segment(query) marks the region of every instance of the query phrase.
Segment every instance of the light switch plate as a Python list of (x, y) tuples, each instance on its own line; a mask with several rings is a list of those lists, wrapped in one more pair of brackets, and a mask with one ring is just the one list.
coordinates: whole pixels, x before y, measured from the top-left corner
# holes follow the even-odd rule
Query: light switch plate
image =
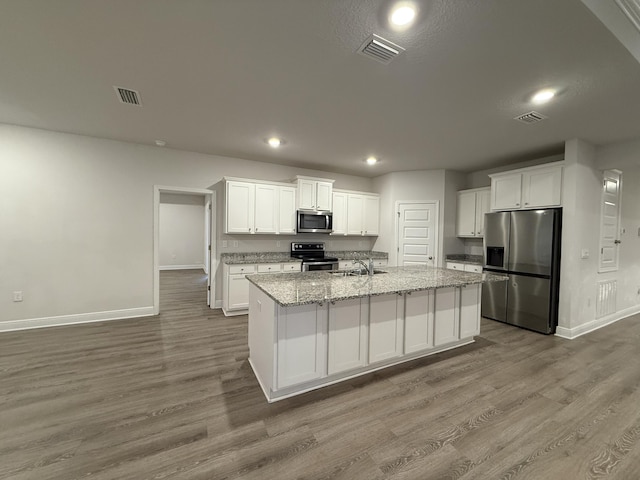
[(585, 259), (589, 258), (590, 253), (588, 249), (582, 249), (581, 252), (581, 259)]

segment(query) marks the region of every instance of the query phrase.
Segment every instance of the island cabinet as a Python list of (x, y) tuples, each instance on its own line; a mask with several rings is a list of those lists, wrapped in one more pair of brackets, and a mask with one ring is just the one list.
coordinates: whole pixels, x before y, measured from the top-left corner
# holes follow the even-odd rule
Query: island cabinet
[(473, 336), (478, 335), (480, 326), (480, 284), (417, 291), (399, 294), (392, 293), (301, 305), (281, 306), (255, 284), (251, 283), (249, 311), (249, 361), (268, 401), (275, 401), (335, 383), (382, 368), (473, 342)]

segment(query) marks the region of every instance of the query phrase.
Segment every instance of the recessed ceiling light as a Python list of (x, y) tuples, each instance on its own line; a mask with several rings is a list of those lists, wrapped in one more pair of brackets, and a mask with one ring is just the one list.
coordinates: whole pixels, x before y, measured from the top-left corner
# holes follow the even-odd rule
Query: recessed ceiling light
[(155, 140), (155, 144), (158, 146), (162, 147), (166, 146), (166, 141), (162, 140)]
[(416, 13), (415, 8), (412, 6), (404, 4), (401, 4), (394, 9), (391, 14), (390, 19), (393, 24), (399, 26), (406, 26), (410, 24), (415, 19)]
[(280, 138), (276, 137), (272, 137), (266, 140), (267, 144), (273, 148), (277, 148), (281, 146), (283, 142), (282, 141)]
[(364, 161), (369, 165), (375, 165), (377, 162), (378, 164), (378, 159), (376, 157), (372, 156), (370, 156)]
[(555, 95), (556, 91), (552, 89), (543, 89), (534, 94), (531, 101), (536, 104), (542, 104), (547, 102), (551, 100)]

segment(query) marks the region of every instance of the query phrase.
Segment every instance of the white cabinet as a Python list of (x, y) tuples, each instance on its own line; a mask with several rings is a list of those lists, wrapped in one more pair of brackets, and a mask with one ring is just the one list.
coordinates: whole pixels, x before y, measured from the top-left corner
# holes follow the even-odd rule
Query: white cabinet
[(225, 225), (226, 223), (225, 233), (231, 234), (246, 233), (252, 233), (254, 226), (255, 210), (255, 184), (246, 182), (234, 181), (228, 181), (226, 184), (226, 206)]
[(367, 356), (367, 303), (367, 297), (341, 301), (329, 304), (328, 327), (328, 375), (362, 367), (366, 364)]
[(404, 328), (405, 346), (405, 355), (434, 347), (433, 333), (434, 317), (434, 301), (435, 295), (433, 290), (427, 290), (409, 293), (405, 295), (405, 306), (404, 310), (405, 324)]
[(374, 259), (374, 267), (386, 267), (388, 264), (388, 260), (386, 259)]
[(224, 263), (223, 272), (223, 311), (225, 315), (235, 315), (245, 313), (249, 305), (249, 283), (245, 277), (246, 275), (256, 273), (258, 267), (254, 264), (230, 265)]
[(403, 353), (403, 334), (404, 324), (403, 311), (404, 307), (403, 296), (396, 294), (383, 295), (370, 297), (369, 312), (369, 363), (373, 363), (401, 356)]
[(274, 183), (263, 183), (242, 179), (234, 179), (225, 181), (225, 233), (230, 234), (296, 234), (296, 225), (295, 188), (287, 185), (281, 185)]
[(446, 268), (455, 270), (464, 271), (464, 263), (454, 262), (447, 261), (446, 264)]
[(327, 353), (325, 341), (327, 330), (327, 307), (312, 304), (285, 308), (279, 307), (279, 313), (277, 317), (277, 355), (276, 383), (277, 389), (321, 378), (326, 375), (326, 357)]
[(459, 262), (451, 261), (446, 261), (446, 268), (456, 270), (469, 272), (476, 273), (482, 273), (482, 266), (475, 264), (468, 264)]
[(460, 330), (459, 337), (462, 339), (474, 336), (480, 334), (480, 310), (479, 308), (481, 296), (481, 285), (475, 284), (466, 286), (460, 288)]
[(459, 288), (441, 288), (435, 291), (435, 307), (434, 330), (434, 346), (437, 346), (453, 342), (458, 340), (459, 326), (458, 292)]
[(278, 210), (279, 192), (277, 186), (266, 184), (255, 184), (254, 231), (250, 233), (274, 234), (277, 232), (278, 216)]
[(370, 236), (379, 235), (379, 196), (371, 194), (361, 194), (349, 193), (347, 196), (347, 235)]
[(282, 264), (278, 263), (271, 263), (269, 264), (261, 264), (257, 265), (257, 272), (260, 273), (280, 273), (282, 270)]
[(457, 201), (456, 234), (459, 237), (483, 237), (484, 233), (484, 214), (490, 211), (491, 188), (478, 189), (466, 190), (458, 192)]
[(332, 235), (347, 235), (347, 193), (333, 191), (333, 196), (333, 230)]
[(529, 209), (536, 208), (562, 206), (562, 179), (563, 169), (562, 164), (554, 163), (491, 175), (491, 210), (498, 210)]
[(296, 191), (295, 187), (289, 187), (282, 186), (278, 187), (279, 193), (278, 218), (278, 225), (277, 234), (296, 234)]
[(323, 210), (332, 211), (332, 192), (334, 180), (326, 179), (317, 179), (309, 177), (297, 176), (297, 182), (298, 202), (297, 200), (298, 209), (315, 210)]
[(301, 263), (299, 262), (294, 262), (296, 263), (290, 262), (292, 263), (284, 263), (282, 266), (282, 271), (285, 272), (300, 272), (301, 270)]

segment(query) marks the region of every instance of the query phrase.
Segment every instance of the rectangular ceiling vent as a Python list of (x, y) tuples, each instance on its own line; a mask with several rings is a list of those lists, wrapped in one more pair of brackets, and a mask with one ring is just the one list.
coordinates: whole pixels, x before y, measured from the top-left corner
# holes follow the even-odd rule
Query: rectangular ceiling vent
[(129, 89), (121, 87), (113, 86), (116, 91), (118, 98), (121, 103), (140, 106), (141, 104), (141, 98), (139, 92)]
[(539, 113), (534, 111), (529, 112), (514, 118), (516, 120), (525, 123), (529, 124), (536, 123), (543, 120), (549, 118)]
[(640, 0), (615, 0), (618, 6), (624, 13), (634, 25), (636, 29), (640, 31)]
[(405, 49), (373, 33), (361, 46), (356, 52), (384, 64), (389, 64), (392, 60), (405, 51)]

